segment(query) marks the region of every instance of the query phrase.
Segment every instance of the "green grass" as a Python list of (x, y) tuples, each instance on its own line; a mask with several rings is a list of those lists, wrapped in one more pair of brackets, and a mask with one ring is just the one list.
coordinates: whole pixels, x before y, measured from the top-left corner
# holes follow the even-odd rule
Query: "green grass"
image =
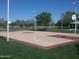
[(2, 38), (0, 38), (0, 55), (5, 55), (3, 56), (8, 55), (12, 57), (5, 58), (7, 57), (3, 58), (0, 57), (0, 59), (79, 59), (79, 55), (78, 55), (75, 47), (74, 44), (62, 46), (60, 47), (52, 48), (48, 50), (46, 50), (34, 47), (27, 45), (17, 42), (14, 41), (6, 42), (6, 39)]
[[(9, 29), (10, 33), (12, 31), (25, 31), (27, 29)], [(7, 29), (0, 29), (0, 31), (7, 31)]]
[(7, 31), (7, 29), (5, 28), (0, 28), (0, 31)]
[[(51, 32), (55, 32), (66, 33), (74, 33), (74, 30), (64, 29), (51, 29), (53, 28), (45, 30)], [(79, 28), (77, 31), (77, 34), (79, 34)]]
[[(54, 28), (40, 28), (42, 29), (38, 29), (38, 31), (45, 31), (50, 32), (54, 32), (67, 33), (74, 33), (74, 30), (64, 29), (60, 29), (56, 28), (58, 29)], [(10, 28), (10, 31), (21, 31), (30, 30), (28, 28)], [(5, 28), (0, 28), (0, 31), (7, 31), (7, 29)], [(79, 29), (77, 29), (77, 34), (79, 34)], [(34, 31), (34, 30), (33, 29), (33, 31)]]

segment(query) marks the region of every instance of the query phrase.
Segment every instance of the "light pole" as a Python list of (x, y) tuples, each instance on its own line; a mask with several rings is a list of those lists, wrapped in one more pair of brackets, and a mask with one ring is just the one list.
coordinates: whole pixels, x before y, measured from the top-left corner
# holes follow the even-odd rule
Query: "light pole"
[(79, 2), (79, 1), (75, 1), (76, 2), (73, 2), (74, 7), (75, 5), (74, 13), (75, 11), (75, 17), (74, 22), (75, 20), (74, 24), (75, 22), (75, 29), (74, 33), (76, 34), (77, 28), (77, 22), (76, 24), (77, 20), (77, 14), (76, 16), (77, 11), (77, 7), (76, 6)]
[(9, 40), (9, 0), (7, 0), (7, 43)]
[(35, 18), (34, 17), (35, 21), (35, 31), (37, 31), (37, 22)]
[[(35, 27), (35, 31), (37, 31), (37, 21), (35, 17), (34, 16), (35, 25), (34, 23)], [(34, 15), (36, 11), (37, 10), (33, 10)]]
[(61, 28), (63, 29), (63, 24), (64, 12), (61, 16), (62, 20)]

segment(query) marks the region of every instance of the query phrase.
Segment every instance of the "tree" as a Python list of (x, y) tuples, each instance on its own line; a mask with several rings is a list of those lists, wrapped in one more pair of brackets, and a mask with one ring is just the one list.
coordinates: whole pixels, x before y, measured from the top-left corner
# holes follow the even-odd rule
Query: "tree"
[(28, 28), (30, 26), (34, 26), (35, 24), (34, 25), (34, 20), (33, 19), (31, 20), (27, 20), (26, 19), (25, 24)]
[[(68, 27), (72, 22), (72, 15), (75, 14), (74, 12), (66, 11), (68, 12), (63, 13), (63, 15), (62, 15), (60, 20), (58, 20), (57, 24), (58, 26), (62, 26), (62, 22), (63, 22), (63, 26), (68, 28)], [(76, 12), (77, 18), (78, 16), (78, 14)]]
[(17, 19), (15, 22), (16, 26), (19, 26), (20, 28), (21, 24), (21, 20)]
[(37, 25), (40, 26), (48, 26), (52, 19), (51, 18), (51, 13), (47, 12), (43, 12), (39, 14), (35, 17), (37, 21)]
[(0, 27), (7, 27), (7, 22), (4, 18), (0, 18)]
[(61, 27), (62, 21), (61, 19), (57, 21), (56, 26)]
[(16, 21), (11, 23), (10, 25), (13, 26), (23, 27), (24, 28), (25, 27), (34, 26), (34, 20), (26, 20), (16, 19)]
[(72, 15), (75, 13), (71, 12), (65, 12), (63, 18), (62, 17), (63, 22), (63, 26), (66, 27), (68, 27), (72, 21)]

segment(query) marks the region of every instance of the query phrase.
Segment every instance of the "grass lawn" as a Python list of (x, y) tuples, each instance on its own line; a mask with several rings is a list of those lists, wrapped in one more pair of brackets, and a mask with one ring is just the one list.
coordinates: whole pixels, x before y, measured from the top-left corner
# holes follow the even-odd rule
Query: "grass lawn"
[(12, 57), (6, 57), (8, 58), (4, 57), (5, 58), (0, 57), (0, 59), (79, 59), (79, 53), (78, 55), (75, 47), (74, 44), (68, 45), (63, 46), (54, 48), (47, 50), (41, 49), (27, 45), (17, 42), (14, 41), (6, 42), (6, 39), (2, 38), (0, 38), (0, 56), (3, 55), (3, 56), (8, 55)]
[[(45, 30), (51, 32), (56, 32), (67, 33), (74, 33), (74, 30), (64, 29), (51, 29), (53, 28)], [(79, 29), (77, 29), (77, 34), (79, 34)]]
[[(67, 33), (74, 33), (74, 30), (65, 29), (61, 29), (51, 28), (47, 28), (46, 30), (42, 28), (41, 31), (54, 32)], [(22, 31), (29, 30), (27, 28), (10, 28), (10, 31)], [(0, 31), (7, 31), (7, 29), (5, 28), (0, 28)], [(79, 34), (79, 29), (77, 29), (77, 34)], [(38, 31), (40, 31), (39, 29)], [(33, 31), (34, 31), (34, 30), (33, 29)]]
[[(10, 33), (12, 31), (24, 31), (28, 29), (25, 28), (9, 28)], [(7, 28), (0, 28), (0, 31), (7, 31)]]
[(7, 29), (5, 28), (0, 28), (0, 31), (7, 31)]

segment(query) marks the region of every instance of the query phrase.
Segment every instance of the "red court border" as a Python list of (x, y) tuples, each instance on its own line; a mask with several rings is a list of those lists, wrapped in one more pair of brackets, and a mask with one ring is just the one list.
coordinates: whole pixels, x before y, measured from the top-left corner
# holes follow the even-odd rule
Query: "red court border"
[(48, 35), (48, 37), (51, 37), (60, 38), (72, 40), (79, 40), (79, 37), (75, 37), (77, 36), (73, 37), (73, 36), (61, 35), (55, 34), (57, 35)]
[[(57, 47), (67, 45), (73, 43), (77, 43), (79, 41), (74, 40), (70, 42), (67, 42), (54, 45), (48, 46), (44, 46), (36, 44), (30, 42), (26, 42), (15, 39), (10, 38), (10, 41), (15, 41), (25, 44), (35, 47), (37, 47), (42, 49), (46, 49), (47, 50), (48, 49)], [(7, 37), (0, 36), (1, 37), (5, 38)]]

